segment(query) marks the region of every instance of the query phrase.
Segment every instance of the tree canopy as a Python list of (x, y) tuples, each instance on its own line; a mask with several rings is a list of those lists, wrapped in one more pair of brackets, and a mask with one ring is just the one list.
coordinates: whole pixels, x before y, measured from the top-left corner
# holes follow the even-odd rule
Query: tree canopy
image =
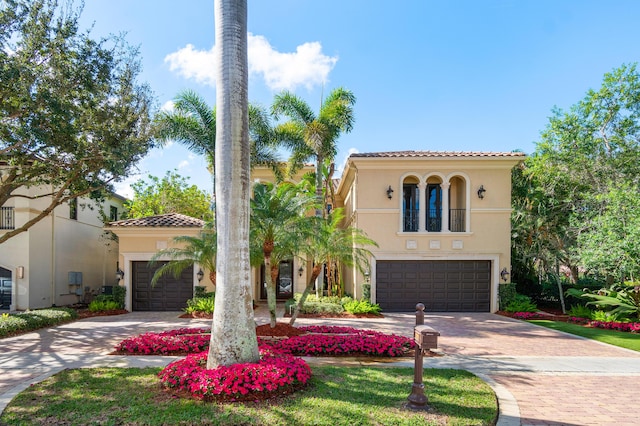
[(39, 187), (37, 198), (50, 195), (50, 204), (25, 224), (0, 236), (0, 242), (25, 231), (47, 215), (57, 206), (80, 196), (99, 198), (116, 182), (123, 179), (152, 146), (150, 119), (152, 100), (150, 89), (136, 80), (140, 70), (137, 51), (128, 46), (123, 38), (114, 36), (97, 40), (79, 29), (78, 21), (81, 9), (74, 10), (72, 1), (61, 8), (56, 0), (4, 0), (0, 4), (0, 204), (4, 205), (13, 198), (30, 196), (23, 188)]
[(522, 168), (514, 170), (513, 215), (514, 240), (513, 249), (514, 264), (523, 270), (531, 270), (533, 262), (542, 263), (545, 270), (563, 265), (569, 268), (571, 277), (575, 281), (580, 270), (599, 275), (619, 278), (623, 275), (637, 276), (640, 271), (636, 239), (639, 234), (638, 216), (640, 177), (640, 75), (635, 64), (622, 66), (605, 75), (600, 90), (589, 90), (583, 99), (566, 111), (556, 108), (533, 154), (528, 157)]
[(149, 181), (140, 180), (131, 185), (135, 195), (133, 199), (125, 203), (125, 218), (138, 218), (169, 213), (178, 213), (197, 218), (210, 220), (213, 214), (210, 208), (210, 196), (195, 185), (189, 185), (186, 178), (182, 177), (175, 171), (168, 171), (162, 179), (151, 175), (148, 177)]

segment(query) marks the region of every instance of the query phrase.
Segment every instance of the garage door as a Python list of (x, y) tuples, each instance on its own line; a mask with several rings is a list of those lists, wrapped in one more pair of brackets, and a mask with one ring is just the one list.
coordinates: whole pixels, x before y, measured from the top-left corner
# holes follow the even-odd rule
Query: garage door
[(180, 311), (186, 307), (186, 301), (193, 297), (193, 268), (186, 268), (180, 277), (176, 278), (171, 274), (164, 275), (153, 287), (151, 284), (151, 280), (156, 269), (166, 262), (158, 262), (151, 268), (146, 261), (143, 262), (132, 262), (132, 311)]
[(442, 261), (378, 261), (376, 267), (376, 301), (385, 312), (405, 312), (414, 311), (417, 303), (424, 303), (427, 312), (490, 312), (490, 277), (491, 261)]

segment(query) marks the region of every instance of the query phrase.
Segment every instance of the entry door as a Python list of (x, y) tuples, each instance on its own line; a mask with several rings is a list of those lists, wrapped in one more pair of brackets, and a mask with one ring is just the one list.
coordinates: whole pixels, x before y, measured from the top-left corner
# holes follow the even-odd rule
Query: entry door
[[(276, 282), (276, 299), (288, 299), (293, 297), (293, 259), (280, 262), (279, 267), (279, 273)], [(266, 290), (265, 269), (263, 264), (260, 269), (261, 273), (261, 284), (260, 299), (266, 299), (267, 297)]]

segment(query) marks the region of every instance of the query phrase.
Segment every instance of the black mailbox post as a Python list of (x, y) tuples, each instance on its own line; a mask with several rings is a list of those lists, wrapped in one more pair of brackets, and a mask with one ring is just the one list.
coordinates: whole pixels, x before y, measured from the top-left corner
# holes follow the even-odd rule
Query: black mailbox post
[(428, 399), (424, 393), (423, 374), (423, 357), (424, 351), (437, 348), (437, 340), (440, 333), (428, 326), (424, 325), (424, 305), (420, 302), (416, 307), (416, 325), (414, 328), (414, 338), (416, 346), (415, 352), (414, 375), (414, 382), (412, 387), (412, 391), (408, 398), (409, 403), (407, 405), (409, 408), (418, 410), (427, 408)]

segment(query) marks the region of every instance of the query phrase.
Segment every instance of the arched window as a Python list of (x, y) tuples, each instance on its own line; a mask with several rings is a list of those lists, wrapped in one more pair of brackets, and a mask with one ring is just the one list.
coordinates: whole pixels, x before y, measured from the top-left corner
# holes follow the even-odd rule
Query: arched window
[(414, 177), (406, 177), (403, 182), (403, 232), (415, 232), (419, 231), (419, 200), (418, 179)]

